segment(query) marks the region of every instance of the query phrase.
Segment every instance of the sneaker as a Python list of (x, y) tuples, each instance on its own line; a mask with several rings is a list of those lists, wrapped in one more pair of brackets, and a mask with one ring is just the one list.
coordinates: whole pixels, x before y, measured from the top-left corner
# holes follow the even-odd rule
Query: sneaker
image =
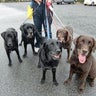
[(38, 54), (39, 48), (35, 47), (35, 52), (37, 52)]
[(40, 44), (36, 43), (35, 42), (35, 47), (39, 48), (40, 46)]

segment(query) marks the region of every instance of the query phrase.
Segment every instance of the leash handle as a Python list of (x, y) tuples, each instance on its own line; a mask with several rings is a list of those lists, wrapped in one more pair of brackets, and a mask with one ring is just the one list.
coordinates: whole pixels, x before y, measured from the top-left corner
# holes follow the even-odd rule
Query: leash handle
[[(22, 24), (24, 24), (29, 18), (32, 14), (30, 14), (29, 17), (26, 18)], [(35, 10), (34, 9), (33, 13), (39, 8), (40, 4), (39, 4)]]

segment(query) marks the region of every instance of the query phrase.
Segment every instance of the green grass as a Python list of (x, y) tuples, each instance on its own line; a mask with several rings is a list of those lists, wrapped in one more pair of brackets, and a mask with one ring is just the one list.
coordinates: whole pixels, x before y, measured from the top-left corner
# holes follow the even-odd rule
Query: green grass
[(77, 0), (77, 2), (83, 3), (85, 1), (83, 0)]

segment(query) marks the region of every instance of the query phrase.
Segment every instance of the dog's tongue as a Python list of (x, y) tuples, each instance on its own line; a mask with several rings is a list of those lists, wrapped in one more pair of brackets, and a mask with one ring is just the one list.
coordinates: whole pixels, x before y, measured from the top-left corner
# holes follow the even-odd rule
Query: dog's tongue
[(79, 62), (83, 64), (84, 62), (85, 64), (86, 58), (87, 57), (81, 54), (79, 54), (78, 59), (79, 57)]
[(58, 59), (60, 58), (60, 54), (56, 55), (53, 56)]

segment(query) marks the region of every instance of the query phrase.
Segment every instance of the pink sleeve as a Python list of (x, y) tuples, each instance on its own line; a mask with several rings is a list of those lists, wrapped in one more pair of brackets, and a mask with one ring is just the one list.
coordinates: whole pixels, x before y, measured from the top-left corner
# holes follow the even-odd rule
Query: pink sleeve
[(50, 0), (46, 0), (46, 4), (48, 7), (52, 5), (52, 1)]

